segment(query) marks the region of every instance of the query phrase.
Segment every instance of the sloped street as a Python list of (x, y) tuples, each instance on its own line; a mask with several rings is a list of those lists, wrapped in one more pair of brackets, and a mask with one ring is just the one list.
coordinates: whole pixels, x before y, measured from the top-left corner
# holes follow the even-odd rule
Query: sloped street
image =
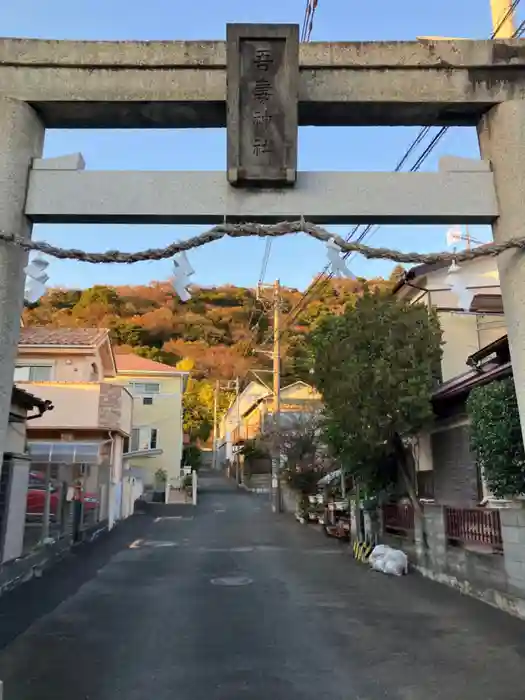
[[(446, 700), (517, 700), (523, 698), (522, 671), (525, 658), (525, 626), (519, 621), (439, 585), (412, 575), (400, 579), (377, 574), (350, 559), (345, 547), (285, 517), (272, 516), (266, 497), (238, 493), (222, 479), (208, 476), (197, 512), (160, 520), (149, 516), (137, 516), (127, 539), (105, 558), (80, 588), (64, 589), (65, 599), (6, 644), (0, 654), (0, 677), (4, 682), (4, 700), (226, 700), (239, 697), (254, 700)], [(0, 637), (3, 624), (13, 627), (14, 603), (24, 615), (23, 589), (0, 600)], [(49, 585), (45, 577), (28, 585), (32, 595)]]

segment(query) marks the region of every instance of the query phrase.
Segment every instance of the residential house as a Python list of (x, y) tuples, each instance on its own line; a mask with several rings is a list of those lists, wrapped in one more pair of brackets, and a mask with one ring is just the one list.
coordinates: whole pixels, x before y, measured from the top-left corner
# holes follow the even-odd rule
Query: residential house
[(140, 475), (145, 488), (151, 489), (160, 482), (156, 474), (165, 473), (167, 477), (165, 485), (166, 493), (172, 488), (180, 488), (182, 454), (183, 448), (183, 395), (187, 384), (189, 373), (176, 370), (174, 367), (132, 354), (116, 354), (117, 377), (109, 380), (127, 388), (133, 397), (133, 426), (130, 439), (126, 446), (126, 462), (131, 473), (138, 479)]
[(219, 434), (216, 442), (216, 446), (218, 457), (218, 463), (222, 466), (233, 463), (235, 459), (233, 437), (233, 433), (241, 426), (241, 416), (259, 399), (269, 394), (269, 388), (260, 382), (250, 381), (240, 394), (234, 398), (229, 408), (223, 415), (219, 425)]
[[(230, 414), (229, 420), (234, 427), (230, 434), (231, 443), (234, 454), (247, 442), (270, 430), (273, 422), (273, 392), (263, 385), (253, 386), (248, 385), (245, 391), (244, 400), (239, 406), (239, 414), (237, 422), (233, 422), (233, 418)], [(319, 410), (323, 404), (320, 394), (311, 386), (299, 380), (281, 389), (280, 396), (280, 418), (279, 425), (282, 430), (292, 426), (306, 413)], [(267, 459), (267, 472), (270, 468), (270, 463)], [(242, 459), (239, 466), (242, 473)], [(264, 391), (260, 391), (261, 386)]]
[(35, 396), (52, 401), (56, 409), (34, 420), (28, 428), (28, 445), (32, 463), (31, 468), (30, 495), (36, 503), (31, 510), (28, 502), (28, 520), (42, 520), (45, 506), (36, 497), (46, 483), (51, 482), (52, 500), (49, 516), (51, 520), (51, 534), (81, 536), (82, 531), (106, 525), (110, 528), (122, 517), (122, 492), (124, 440), (130, 437), (133, 398), (126, 388), (116, 383), (116, 366), (108, 329), (26, 327), (21, 329), (14, 381), (21, 388), (30, 390)]
[(470, 506), (480, 502), (487, 491), (469, 450), (468, 421), (464, 402), (451, 404), (451, 399), (458, 396), (456, 387), (479, 377), (474, 370), (466, 372), (469, 358), (483, 356), (484, 348), (491, 348), (506, 332), (496, 261), (492, 258), (482, 258), (461, 264), (460, 271), (455, 273), (471, 293), (467, 310), (459, 309), (463, 300), (458, 297), (458, 290), (451, 288), (448, 264), (420, 265), (410, 269), (394, 288), (395, 295), (412, 303), (420, 302), (432, 307), (437, 313), (443, 334), (443, 352), (440, 383), (433, 398), (437, 418), (429, 430), (420, 433), (413, 441), (418, 493), (421, 498), (436, 500), (443, 504)]
[(461, 310), (457, 292), (451, 289), (448, 264), (420, 265), (410, 269), (394, 288), (393, 293), (399, 298), (414, 303), (419, 302), (436, 309), (443, 333), (442, 381), (446, 381), (464, 372), (466, 357), (479, 350), (500, 337), (506, 332), (496, 259), (489, 257), (484, 257), (471, 261), (462, 263), (459, 272), (455, 273), (472, 293), (469, 309)]
[(525, 618), (525, 573), (523, 565), (525, 558), (525, 520), (521, 502), (493, 498), (469, 448), (469, 423), (466, 407), (468, 396), (475, 388), (513, 376), (507, 335), (503, 336), (468, 357), (466, 371), (442, 384), (433, 395), (435, 423), (430, 432), (430, 441), (418, 461), (418, 491), (422, 498), (423, 519), (416, 518), (406, 504), (399, 510), (397, 520), (390, 517), (393, 511), (389, 512), (381, 541), (391, 544), (393, 530), (395, 544), (408, 553), (411, 563), (424, 575), (451, 586), (513, 614)]
[(10, 412), (2, 463), (0, 467), (0, 564), (22, 556), (24, 539), (26, 505), (31, 459), (27, 451), (27, 433), (28, 421), (41, 416), (48, 411), (52, 410), (53, 406), (49, 400), (39, 398), (24, 390), (14, 387), (12, 393)]

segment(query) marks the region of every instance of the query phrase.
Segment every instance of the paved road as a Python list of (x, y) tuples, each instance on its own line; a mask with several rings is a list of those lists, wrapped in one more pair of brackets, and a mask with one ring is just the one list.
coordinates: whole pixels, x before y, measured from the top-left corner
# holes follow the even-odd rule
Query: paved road
[(265, 498), (236, 492), (222, 480), (207, 479), (207, 490), (193, 519), (136, 518), (118, 550), (109, 552), (98, 571), (66, 600), (32, 624), (0, 652), (0, 677), (5, 681), (5, 700), (367, 700), (522, 700), (525, 647), (525, 624), (488, 607), (414, 575), (398, 579), (375, 573), (351, 560), (343, 546), (285, 517), (272, 517)]

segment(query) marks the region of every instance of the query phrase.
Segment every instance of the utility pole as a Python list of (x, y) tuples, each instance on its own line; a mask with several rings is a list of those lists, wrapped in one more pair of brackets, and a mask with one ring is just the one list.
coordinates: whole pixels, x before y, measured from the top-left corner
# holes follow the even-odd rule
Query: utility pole
[(215, 470), (217, 461), (217, 450), (218, 428), (218, 403), (220, 387), (220, 380), (216, 380), (215, 386), (214, 399), (214, 405), (213, 428), (213, 444), (212, 465), (212, 469)]
[[(515, 13), (514, 0), (490, 0), (490, 4), (493, 30), (492, 33), (492, 38), (501, 40), (514, 38), (516, 33), (515, 22)], [(418, 40), (462, 40), (465, 38), (459, 37), (427, 36), (417, 36)]]
[[(241, 437), (240, 432), (241, 428), (240, 411), (240, 379), (238, 376), (236, 379), (236, 410), (237, 416), (236, 425), (239, 432), (239, 438)], [(236, 484), (240, 484), (240, 456), (237, 450), (235, 457), (235, 466)]]
[(514, 19), (515, 13), (512, 8), (513, 0), (490, 0), (491, 12), (492, 16), (493, 34), (495, 39), (506, 39), (513, 38), (515, 34), (515, 24)]
[(273, 433), (274, 431), (272, 462), (272, 482), (271, 486), (272, 500), (272, 508), (273, 512), (281, 512), (280, 476), (281, 460), (280, 437), (280, 376), (281, 366), (280, 337), (281, 333), (280, 326), (280, 313), (281, 301), (280, 284), (278, 280), (274, 283), (273, 306), (274, 325), (273, 332)]

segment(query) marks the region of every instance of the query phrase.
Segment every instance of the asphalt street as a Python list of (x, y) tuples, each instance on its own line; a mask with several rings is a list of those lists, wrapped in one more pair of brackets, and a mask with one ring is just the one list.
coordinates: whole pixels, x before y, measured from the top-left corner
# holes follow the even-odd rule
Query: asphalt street
[[(0, 677), (4, 682), (4, 700), (346, 700), (522, 700), (525, 653), (525, 624), (485, 605), (413, 574), (403, 578), (387, 577), (354, 562), (345, 546), (285, 516), (273, 516), (266, 497), (240, 493), (220, 478), (203, 479), (204, 490), (199, 507), (183, 506), (176, 517), (137, 516), (120, 526), (111, 544), (95, 543), (101, 553), (65, 565), (56, 587), (51, 587), (53, 572), (0, 600), (0, 631), (11, 630), (0, 654)], [(33, 621), (24, 612), (24, 596), (33, 601)], [(73, 565), (78, 569), (76, 581), (69, 581)], [(38, 616), (38, 601), (47, 600)], [(20, 614), (25, 621), (16, 627)]]

